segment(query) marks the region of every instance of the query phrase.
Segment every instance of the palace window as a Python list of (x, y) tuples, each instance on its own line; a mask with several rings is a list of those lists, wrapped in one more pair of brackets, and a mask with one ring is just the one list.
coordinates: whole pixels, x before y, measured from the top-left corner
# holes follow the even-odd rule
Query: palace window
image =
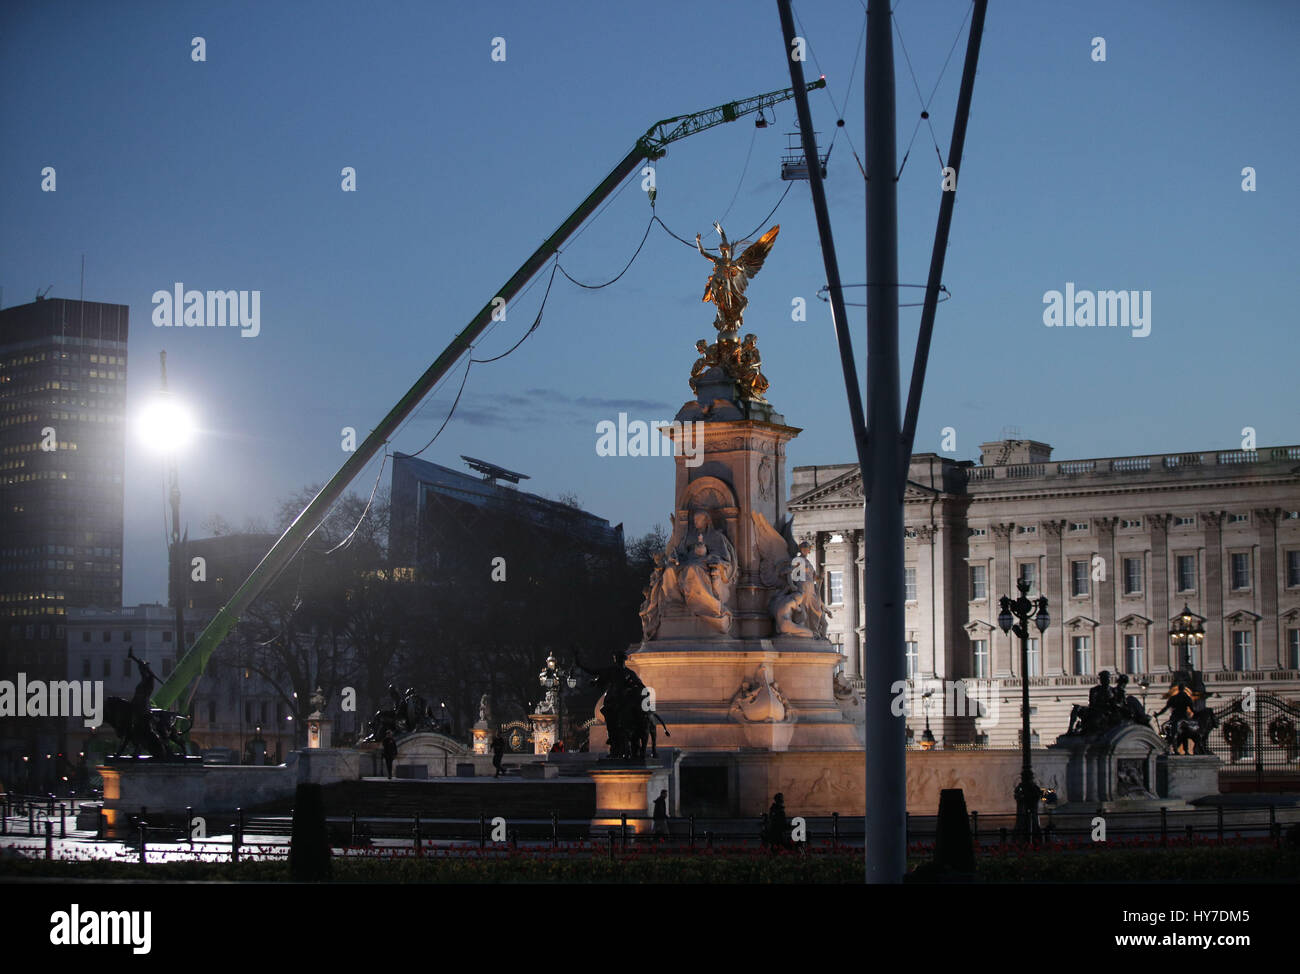
[(1131, 558), (1125, 557), (1123, 561), (1123, 572), (1124, 594), (1130, 595), (1142, 593), (1142, 558)]
[(1194, 515), (1189, 516), (1175, 516), (1174, 521), (1174, 526), (1179, 527), (1195, 526), (1196, 520)]
[(1231, 586), (1233, 590), (1245, 590), (1250, 588), (1250, 558), (1249, 553), (1232, 553), (1231, 558)]
[(972, 641), (973, 653), (973, 667), (972, 676), (977, 679), (987, 679), (990, 674), (990, 659), (987, 639), (977, 639)]
[(1076, 597), (1086, 597), (1089, 593), (1089, 561), (1071, 561), (1071, 596)]
[(105, 657), (102, 662), (102, 677), (107, 678), (111, 678), (111, 665), (112, 661), (110, 657)]
[(914, 602), (917, 600), (916, 568), (905, 568), (904, 580), (905, 596), (905, 601)]
[(1131, 674), (1142, 674), (1146, 671), (1145, 660), (1144, 638), (1142, 634), (1126, 634), (1124, 638), (1125, 654), (1124, 660), (1125, 664), (1125, 672)]
[(82, 675), (83, 679), (89, 679), (91, 675), (91, 662), (90, 658), (83, 658), (82, 663)]
[(1018, 565), (1018, 580), (1027, 583), (1029, 593), (1031, 597), (1036, 597), (1037, 589), (1037, 563), (1033, 562), (1025, 562)]
[(1078, 533), (1087, 532), (1089, 528), (1089, 521), (1084, 521), (1082, 522), (1071, 522), (1068, 529), (1070, 533)]
[(1288, 588), (1293, 587), (1300, 587), (1300, 550), (1288, 550), (1286, 553), (1286, 585)]
[(1247, 514), (1229, 514), (1228, 519), (1228, 523), (1246, 523), (1249, 519)]
[(1029, 677), (1041, 676), (1041, 664), (1040, 641), (1038, 638), (1031, 638), (1027, 641), (1028, 673)]
[(1177, 591), (1181, 593), (1196, 591), (1197, 569), (1197, 555), (1190, 555), (1178, 555), (1176, 559)]
[(1300, 670), (1300, 628), (1292, 628), (1287, 630), (1287, 649), (1288, 651), (1287, 668), (1291, 670)]
[(1119, 526), (1122, 529), (1140, 529), (1142, 526), (1142, 520), (1138, 518), (1136, 519), (1121, 519)]
[(970, 569), (971, 595), (971, 600), (982, 600), (988, 598), (987, 579), (987, 565), (972, 565)]
[(1093, 672), (1091, 636), (1074, 636), (1072, 642), (1075, 675), (1087, 675)]
[(915, 679), (919, 672), (919, 664), (918, 643), (914, 641), (906, 641), (905, 646), (906, 670), (906, 675), (908, 679)]
[(1233, 669), (1239, 671), (1253, 669), (1253, 657), (1252, 634), (1249, 630), (1234, 630), (1232, 634), (1233, 648)]
[(843, 571), (830, 570), (828, 574), (829, 604), (838, 605), (843, 603)]

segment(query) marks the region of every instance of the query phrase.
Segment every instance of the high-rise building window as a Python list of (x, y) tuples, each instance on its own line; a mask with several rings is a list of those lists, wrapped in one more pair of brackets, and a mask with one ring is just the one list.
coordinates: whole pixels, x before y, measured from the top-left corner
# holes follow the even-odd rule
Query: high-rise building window
[(1142, 571), (1143, 566), (1141, 557), (1125, 557), (1123, 561), (1123, 571), (1124, 595), (1141, 594), (1143, 586)]
[(1250, 557), (1248, 553), (1232, 553), (1231, 558), (1231, 577), (1233, 590), (1245, 590), (1250, 588)]
[(970, 569), (971, 595), (972, 600), (982, 600), (988, 598), (987, 581), (987, 565), (972, 565)]
[(1074, 675), (1088, 675), (1093, 673), (1091, 636), (1074, 636), (1072, 640), (1074, 663)]
[(987, 639), (977, 639), (972, 641), (973, 653), (973, 666), (972, 677), (979, 679), (987, 679), (990, 674), (990, 662), (988, 644)]
[(1234, 630), (1232, 634), (1233, 652), (1233, 669), (1239, 671), (1253, 669), (1253, 658), (1252, 633), (1247, 630)]
[(843, 603), (843, 571), (830, 570), (828, 574), (829, 603), (833, 605), (838, 605)]
[(1076, 597), (1086, 597), (1089, 593), (1089, 577), (1090, 563), (1086, 561), (1071, 561), (1071, 596)]
[(919, 672), (919, 664), (918, 643), (914, 641), (907, 641), (905, 645), (906, 675), (908, 679), (915, 679)]
[(905, 568), (904, 583), (904, 589), (905, 601), (916, 601), (917, 597), (917, 573), (915, 568)]
[(1145, 661), (1144, 638), (1142, 634), (1126, 634), (1124, 638), (1125, 650), (1125, 672), (1129, 674), (1141, 674), (1145, 672)]
[(1197, 571), (1197, 555), (1177, 555), (1177, 591), (1181, 593), (1192, 592), (1196, 591)]

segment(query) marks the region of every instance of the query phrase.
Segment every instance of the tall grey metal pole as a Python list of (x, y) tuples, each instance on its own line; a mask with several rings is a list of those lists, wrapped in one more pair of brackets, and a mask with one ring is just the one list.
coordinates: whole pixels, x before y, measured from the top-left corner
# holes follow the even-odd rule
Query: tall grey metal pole
[(903, 482), (898, 478), (901, 428), (899, 348), (895, 90), (890, 0), (869, 0), (865, 92), (867, 176), (867, 447), (870, 482), (866, 486), (865, 646), (866, 815), (866, 880), (870, 883), (901, 883), (906, 865), (906, 811), (905, 716), (891, 705), (894, 697), (905, 688), (903, 568)]

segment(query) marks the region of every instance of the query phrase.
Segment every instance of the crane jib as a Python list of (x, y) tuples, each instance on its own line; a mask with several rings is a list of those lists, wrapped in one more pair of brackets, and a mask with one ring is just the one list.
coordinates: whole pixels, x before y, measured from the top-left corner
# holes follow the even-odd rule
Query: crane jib
[[(372, 431), (325, 486), (289, 526), (223, 608), (218, 611), (152, 697), (154, 705), (164, 709), (178, 701), (187, 687), (201, 676), (211, 656), (248, 607), (268, 587), (296, 555), (342, 493), (429, 392), (456, 363), (491, 322), (499, 298), (509, 302), (591, 214), (642, 161), (663, 157), (667, 144), (795, 96), (793, 87), (714, 107), (694, 114), (663, 120), (650, 127), (631, 150), (529, 258), (460, 333)], [(824, 78), (804, 86), (809, 91), (826, 86)], [(676, 128), (656, 136), (665, 126), (676, 123)]]

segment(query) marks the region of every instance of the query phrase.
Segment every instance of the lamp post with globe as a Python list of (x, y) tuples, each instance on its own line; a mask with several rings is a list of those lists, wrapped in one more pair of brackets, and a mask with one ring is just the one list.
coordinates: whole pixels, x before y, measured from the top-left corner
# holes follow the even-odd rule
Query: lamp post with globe
[(1033, 599), (1028, 598), (1029, 583), (1022, 579), (1017, 582), (1020, 596), (1014, 600), (1006, 596), (1001, 597), (998, 624), (1004, 633), (1012, 632), (1021, 639), (1022, 724), (1021, 737), (1022, 763), (1021, 779), (1014, 791), (1017, 809), (1016, 834), (1019, 839), (1038, 841), (1041, 836), (1037, 813), (1041, 792), (1034, 779), (1031, 761), (1028, 648), (1029, 624), (1031, 618), (1041, 634), (1049, 627), (1050, 618), (1046, 596)]

